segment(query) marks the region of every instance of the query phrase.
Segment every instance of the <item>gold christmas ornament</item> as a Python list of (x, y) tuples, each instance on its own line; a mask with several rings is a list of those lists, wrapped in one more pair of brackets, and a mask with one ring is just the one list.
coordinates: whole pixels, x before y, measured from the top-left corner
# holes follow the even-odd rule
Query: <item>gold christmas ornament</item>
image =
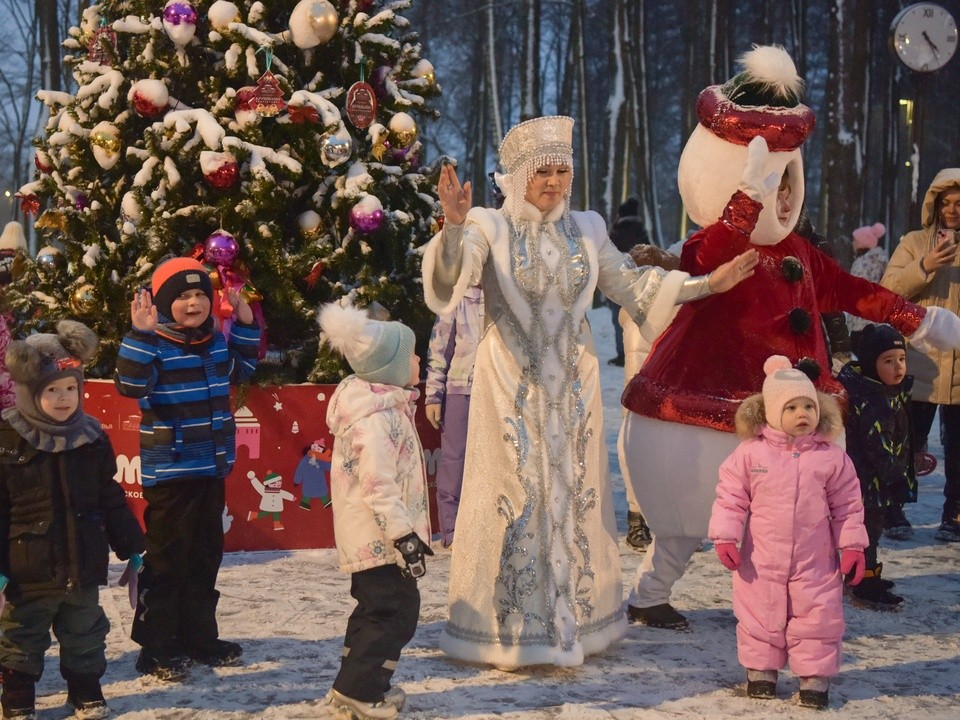
[(97, 300), (94, 286), (89, 283), (85, 283), (76, 288), (72, 293), (69, 300), (69, 304), (72, 311), (78, 315), (83, 316), (89, 316), (93, 314), (97, 307)]
[(38, 219), (34, 224), (35, 228), (42, 229), (54, 229), (62, 232), (66, 232), (68, 221), (64, 212), (57, 210), (46, 210)]
[(92, 128), (90, 136), (91, 149), (95, 160), (103, 169), (108, 170), (114, 166), (120, 157), (121, 143), (117, 127), (111, 123), (105, 121), (99, 123)]
[(411, 77), (426, 79), (428, 86), (433, 87), (436, 83), (435, 71), (433, 66), (427, 59), (421, 59), (413, 68), (411, 72)]
[(394, 148), (405, 149), (410, 147), (417, 140), (418, 134), (418, 129), (415, 122), (411, 116), (403, 112), (398, 112), (391, 119), (388, 124), (389, 134), (389, 141)]

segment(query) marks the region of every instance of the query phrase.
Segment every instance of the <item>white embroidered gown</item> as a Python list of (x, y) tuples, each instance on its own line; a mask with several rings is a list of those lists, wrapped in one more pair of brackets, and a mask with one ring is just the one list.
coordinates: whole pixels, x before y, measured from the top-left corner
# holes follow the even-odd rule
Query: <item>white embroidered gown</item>
[(443, 283), (440, 234), (427, 245), (423, 265), (425, 299), (434, 312), (446, 312), (456, 306), (466, 288), (480, 281), (485, 292), (486, 326), (477, 353), (470, 410), (464, 475), (451, 566), (448, 621), (440, 641), (441, 650), (457, 659), (509, 667), (538, 664), (575, 665), (619, 639), (626, 630), (616, 530), (603, 430), (599, 367), (586, 314), (597, 288), (629, 310), (647, 331), (669, 318), (686, 273), (637, 267), (610, 242), (602, 219), (594, 213), (567, 213), (562, 205), (546, 217), (531, 204), (526, 203), (512, 220), (499, 210), (471, 209), (463, 230), (463, 261), (455, 284)]

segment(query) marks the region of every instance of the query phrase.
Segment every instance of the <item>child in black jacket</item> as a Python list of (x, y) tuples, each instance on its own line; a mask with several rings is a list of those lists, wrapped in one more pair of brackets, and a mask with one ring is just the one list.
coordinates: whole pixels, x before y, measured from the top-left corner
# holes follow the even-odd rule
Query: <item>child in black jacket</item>
[(847, 363), (837, 377), (847, 391), (849, 400), (846, 418), (846, 449), (853, 462), (860, 481), (869, 546), (865, 549), (866, 571), (863, 581), (851, 590), (853, 605), (876, 610), (897, 610), (904, 598), (891, 592), (894, 582), (881, 578), (882, 565), (877, 558), (878, 543), (884, 529), (884, 518), (891, 508), (900, 509), (905, 502), (917, 502), (917, 487), (908, 410), (913, 377), (906, 374), (905, 342), (903, 336), (890, 325), (868, 324), (861, 332), (856, 349), (857, 360)]
[(92, 358), (99, 343), (94, 333), (81, 323), (65, 320), (58, 323), (57, 334), (37, 334), (10, 344), (5, 360), (15, 384), (16, 405), (3, 411), (0, 426), (0, 587), (0, 670), (3, 680), (1, 703), (4, 718), (34, 718), (35, 682), (40, 678), (52, 628), (60, 643), (60, 670), (68, 685), (68, 700), (81, 718), (102, 718), (109, 714), (99, 683), (106, 669), (105, 642), (110, 625), (99, 603), (98, 586), (106, 584), (110, 548), (137, 568), (145, 545), (141, 528), (126, 503), (124, 492), (115, 480), (116, 462), (112, 447), (99, 422), (82, 410), (82, 364)]

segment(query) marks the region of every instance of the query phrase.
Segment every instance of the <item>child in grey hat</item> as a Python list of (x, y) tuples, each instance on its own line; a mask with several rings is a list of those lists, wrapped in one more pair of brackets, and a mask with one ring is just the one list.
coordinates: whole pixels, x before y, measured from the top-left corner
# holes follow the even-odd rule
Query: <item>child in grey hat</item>
[(401, 323), (372, 320), (364, 310), (332, 304), (321, 307), (319, 321), (325, 340), (346, 358), (354, 372), (340, 383), (330, 401), (326, 421), (334, 437), (331, 484), (335, 537), (341, 570), (351, 574), (351, 594), (359, 603), (348, 621), (340, 670), (326, 699), (335, 707), (348, 710), (357, 718), (395, 718), (406, 700), (403, 690), (389, 684), (403, 647), (412, 639), (418, 622), (420, 599), (416, 578), (425, 573), (424, 557), (431, 554), (426, 477), (414, 417), (421, 362), (414, 352), (414, 332)]
[(79, 718), (104, 718), (109, 713), (99, 683), (106, 669), (105, 642), (110, 625), (98, 601), (98, 586), (106, 584), (110, 547), (131, 569), (138, 567), (145, 544), (140, 525), (128, 507), (123, 490), (115, 481), (116, 463), (112, 446), (99, 421), (82, 410), (83, 363), (93, 358), (99, 342), (94, 332), (81, 323), (65, 320), (57, 325), (57, 334), (38, 334), (10, 343), (5, 360), (15, 384), (15, 406), (3, 410), (0, 425), (0, 666), (4, 686), (0, 698), (4, 718), (35, 718), (35, 684), (41, 675), (52, 628), (60, 643), (60, 672), (67, 682), (69, 700)]

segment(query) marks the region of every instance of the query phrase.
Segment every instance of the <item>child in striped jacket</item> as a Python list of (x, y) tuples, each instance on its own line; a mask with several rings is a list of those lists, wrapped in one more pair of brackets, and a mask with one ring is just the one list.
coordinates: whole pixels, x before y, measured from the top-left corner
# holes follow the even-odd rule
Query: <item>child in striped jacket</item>
[(214, 666), (239, 664), (242, 650), (239, 644), (220, 640), (215, 612), (220, 593), (214, 588), (223, 553), (222, 513), (224, 509), (225, 481), (235, 460), (235, 425), (230, 402), (229, 384), (249, 378), (257, 363), (260, 333), (249, 304), (235, 291), (227, 292), (236, 317), (227, 339), (214, 325), (211, 310), (213, 295), (211, 281), (202, 264), (190, 258), (173, 258), (159, 265), (152, 276), (152, 293), (138, 291), (131, 304), (132, 330), (125, 336), (119, 351), (115, 380), (120, 393), (138, 399), (142, 415), (140, 430), (141, 473), (144, 495), (147, 550), (131, 637), (143, 647), (136, 663), (137, 671), (166, 680), (182, 680), (193, 661)]

